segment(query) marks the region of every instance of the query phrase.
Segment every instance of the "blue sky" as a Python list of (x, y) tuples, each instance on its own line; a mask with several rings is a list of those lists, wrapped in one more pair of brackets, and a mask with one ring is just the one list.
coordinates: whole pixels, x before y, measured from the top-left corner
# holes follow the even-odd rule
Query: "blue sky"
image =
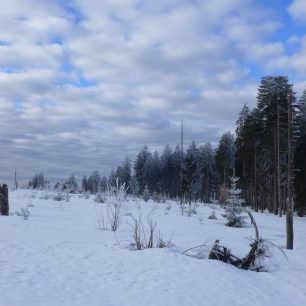
[(256, 91), (261, 77), (267, 75), (288, 75), (298, 94), (302, 92), (306, 84), (306, 1), (238, 0), (191, 1), (175, 0), (164, 1), (112, 0), (39, 1), (35, 0), (0, 0), (0, 140), (5, 149), (0, 152), (0, 180), (11, 179), (16, 165), (20, 177), (31, 177), (37, 170), (52, 178), (64, 177), (73, 172), (78, 176), (97, 170), (106, 175), (128, 155), (133, 159), (143, 145), (147, 144), (151, 150), (161, 150), (166, 144), (175, 145), (179, 142), (180, 122), (184, 118), (186, 146), (193, 139), (198, 143), (210, 142), (216, 144), (221, 134), (229, 130), (233, 131), (237, 115), (245, 102), (252, 107), (256, 104)]

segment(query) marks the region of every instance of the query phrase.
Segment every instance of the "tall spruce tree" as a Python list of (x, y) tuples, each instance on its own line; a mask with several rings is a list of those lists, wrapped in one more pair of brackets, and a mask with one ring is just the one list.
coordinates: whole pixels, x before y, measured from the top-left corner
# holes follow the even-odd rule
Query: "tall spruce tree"
[(272, 182), (271, 184), (273, 192), (272, 197), (274, 215), (279, 213), (280, 217), (285, 210), (285, 202), (287, 191), (286, 185), (287, 183), (287, 172), (288, 142), (288, 96), (291, 92), (293, 97), (292, 86), (288, 82), (288, 78), (284, 76), (267, 76), (262, 79), (258, 90), (258, 94), (257, 98), (258, 102), (258, 108), (263, 125), (263, 130), (264, 134), (263, 141), (263, 145), (264, 149), (262, 153), (262, 159), (265, 165), (262, 165), (262, 168), (266, 168), (266, 173), (272, 173)]
[(221, 137), (216, 151), (216, 163), (219, 174), (221, 179), (221, 183), (226, 185), (228, 186), (229, 181), (229, 177), (231, 174), (232, 169), (233, 171), (235, 160), (235, 142), (234, 135), (229, 132), (225, 132)]
[(210, 199), (216, 192), (216, 187), (215, 183), (216, 179), (215, 164), (215, 160), (214, 151), (210, 143), (206, 143), (204, 146), (200, 146), (199, 151), (198, 166), (198, 170), (197, 168), (198, 173), (197, 178), (198, 176), (199, 192), (199, 198), (203, 201), (208, 203)]
[(148, 179), (149, 170), (148, 170), (150, 163), (150, 159), (152, 158), (152, 154), (149, 150), (147, 145), (145, 145), (138, 154), (135, 161), (134, 166), (134, 171), (136, 182), (137, 180), (138, 190), (139, 194), (142, 194), (146, 185), (148, 185), (148, 183), (149, 177)]
[(299, 129), (298, 132), (298, 137), (296, 141), (294, 160), (294, 166), (295, 170), (294, 175), (295, 204), (295, 207), (299, 216), (306, 216), (306, 155), (306, 90), (304, 90), (303, 94), (299, 101), (298, 106), (299, 115), (296, 123)]
[(184, 180), (186, 198), (187, 198), (189, 202), (190, 202), (197, 199), (199, 195), (198, 174), (198, 160), (199, 152), (197, 147), (194, 141), (193, 141), (186, 151), (186, 154), (184, 162), (185, 167)]
[(127, 193), (130, 194), (131, 192), (131, 186), (130, 188), (131, 180), (131, 163), (129, 157), (126, 157), (123, 162), (121, 166), (122, 171), (121, 172), (121, 176), (120, 181), (125, 184), (125, 188), (127, 189)]

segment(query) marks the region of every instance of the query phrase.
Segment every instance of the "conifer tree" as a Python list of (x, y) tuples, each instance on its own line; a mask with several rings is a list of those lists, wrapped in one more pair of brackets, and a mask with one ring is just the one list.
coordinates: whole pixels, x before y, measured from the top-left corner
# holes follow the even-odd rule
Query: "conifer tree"
[(238, 185), (239, 179), (238, 177), (230, 177), (230, 183), (229, 194), (226, 202), (226, 206), (225, 213), (221, 216), (226, 217), (227, 221), (226, 225), (232, 227), (243, 227), (245, 221), (243, 220), (247, 217), (242, 215), (244, 209), (242, 205), (245, 201), (241, 198), (241, 194), (242, 190), (238, 188), (237, 183)]
[(305, 216), (306, 214), (306, 157), (305, 159), (306, 153), (306, 89), (305, 89), (301, 98), (298, 105), (298, 116), (296, 124), (297, 124), (299, 129), (298, 132), (298, 137), (296, 141), (296, 144), (294, 158), (294, 166), (295, 170), (294, 175), (294, 180), (295, 202), (295, 207), (299, 216)]
[(235, 153), (235, 146), (234, 135), (229, 132), (225, 132), (221, 137), (216, 151), (216, 162), (219, 174), (221, 178), (221, 183), (227, 185), (228, 185), (228, 179), (231, 172), (234, 167)]

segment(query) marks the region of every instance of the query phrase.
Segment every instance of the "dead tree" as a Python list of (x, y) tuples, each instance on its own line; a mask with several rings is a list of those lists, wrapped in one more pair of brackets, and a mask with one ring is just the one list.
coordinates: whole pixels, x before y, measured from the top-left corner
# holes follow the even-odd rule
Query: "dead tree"
[(0, 215), (3, 215), (8, 216), (9, 214), (9, 209), (8, 192), (8, 186), (5, 184), (1, 185), (0, 183)]
[(265, 256), (265, 250), (263, 246), (263, 239), (260, 238), (258, 228), (254, 218), (251, 212), (247, 211), (255, 230), (255, 238), (250, 245), (250, 250), (246, 256), (241, 259), (233, 255), (229, 249), (223, 246), (219, 245), (219, 240), (216, 240), (209, 254), (208, 259), (214, 259), (219, 260), (233, 265), (241, 269), (247, 270), (260, 271), (266, 270), (260, 265), (256, 262), (257, 258), (261, 256)]
[[(258, 229), (254, 218), (251, 212), (247, 211), (255, 230), (255, 239), (252, 239), (250, 246), (250, 250), (245, 257), (241, 258), (237, 257), (238, 256), (233, 255), (230, 249), (219, 244), (219, 240), (216, 240), (208, 253), (208, 257), (205, 258), (217, 260), (230, 264), (238, 268), (246, 270), (250, 270), (258, 272), (262, 271), (266, 271), (265, 267), (261, 265), (259, 259), (262, 257), (267, 257), (264, 239), (260, 238)], [(187, 253), (191, 250), (205, 247), (205, 245), (195, 247), (191, 248), (183, 252), (183, 255)], [(198, 258), (203, 258), (203, 256), (200, 257), (196, 256), (192, 256)]]

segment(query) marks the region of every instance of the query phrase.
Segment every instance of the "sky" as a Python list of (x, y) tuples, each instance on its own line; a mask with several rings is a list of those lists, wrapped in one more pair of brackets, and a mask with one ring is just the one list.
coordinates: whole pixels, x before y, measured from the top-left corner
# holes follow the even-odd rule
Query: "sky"
[(252, 109), (256, 104), (256, 92), (262, 76), (269, 75), (287, 75), (299, 96), (306, 84), (306, 0), (237, 0), (233, 1), (223, 0), (156, 0), (152, 1), (136, 0), (9, 0), (0, 0), (0, 181), (11, 180), (16, 166), (19, 178), (30, 178), (36, 172), (42, 172), (51, 179), (69, 176), (73, 172), (78, 178), (97, 169), (102, 175), (107, 175), (122, 162), (127, 155), (132, 159), (146, 143), (151, 151), (157, 150), (161, 152), (165, 145), (175, 146), (180, 140), (180, 123), (184, 120), (184, 142), (186, 147), (193, 139), (199, 144), (210, 142), (215, 146), (223, 132), (234, 131), (238, 113), (246, 102)]

